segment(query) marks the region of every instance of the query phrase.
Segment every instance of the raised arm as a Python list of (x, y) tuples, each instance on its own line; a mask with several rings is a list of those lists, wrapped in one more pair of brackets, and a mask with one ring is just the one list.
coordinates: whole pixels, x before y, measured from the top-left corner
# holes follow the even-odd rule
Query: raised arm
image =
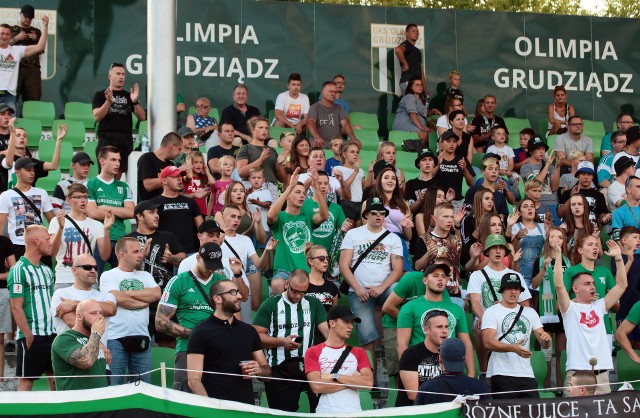
[(627, 274), (624, 262), (622, 256), (621, 248), (619, 246), (614, 240), (610, 240), (606, 242), (610, 251), (605, 251), (605, 254), (614, 259), (616, 264), (616, 285), (604, 296), (606, 309), (609, 310), (617, 303), (628, 286)]
[(44, 53), (46, 45), (48, 36), (48, 32), (49, 16), (43, 16), (42, 20), (43, 28), (41, 36), (37, 44), (35, 45), (26, 46), (23, 57), (28, 57), (39, 54)]
[(558, 241), (557, 241), (551, 245), (555, 255), (554, 266), (554, 284), (556, 291), (556, 295), (559, 309), (561, 313), (567, 312), (570, 302), (569, 294), (565, 286), (564, 281), (562, 265), (562, 249)]

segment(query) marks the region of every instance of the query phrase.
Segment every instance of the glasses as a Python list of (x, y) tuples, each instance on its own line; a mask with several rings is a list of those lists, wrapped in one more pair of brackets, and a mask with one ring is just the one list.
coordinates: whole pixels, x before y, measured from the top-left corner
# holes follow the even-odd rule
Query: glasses
[(374, 216), (385, 216), (385, 212), (383, 211), (374, 210), (370, 210), (369, 213), (370, 214)]
[(74, 195), (76, 196), (71, 196), (70, 199), (83, 200), (88, 200), (88, 195)]
[(320, 255), (322, 256), (310, 257), (310, 259), (317, 259), (321, 261), (322, 262), (328, 261), (329, 259), (329, 257), (328, 256)]
[(303, 291), (295, 290), (289, 283), (288, 290), (293, 294), (294, 294), (302, 296), (306, 295), (308, 292), (307, 290)]
[(583, 123), (570, 123), (569, 126), (582, 126), (585, 124)]
[(79, 268), (80, 268), (86, 271), (90, 271), (95, 270), (97, 271), (97, 265), (91, 265), (87, 264), (85, 265), (79, 265), (74, 267)]
[(111, 64), (110, 69), (112, 69), (116, 67), (120, 67), (124, 68), (124, 64), (117, 62), (115, 62)]
[(224, 295), (229, 294), (232, 296), (236, 296), (239, 294), (239, 290), (237, 289), (233, 289), (228, 291), (219, 293), (216, 295), (220, 296)]

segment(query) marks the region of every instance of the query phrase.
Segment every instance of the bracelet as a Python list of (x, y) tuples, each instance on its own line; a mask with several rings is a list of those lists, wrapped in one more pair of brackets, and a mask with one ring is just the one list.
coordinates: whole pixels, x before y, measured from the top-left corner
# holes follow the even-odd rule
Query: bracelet
[(237, 273), (239, 274), (234, 273), (234, 278), (240, 278), (242, 277), (242, 273)]
[(134, 106), (139, 105), (139, 102), (132, 102), (133, 107)]
[(101, 339), (102, 335), (100, 333), (96, 332), (92, 332), (91, 335), (98, 335), (99, 339)]

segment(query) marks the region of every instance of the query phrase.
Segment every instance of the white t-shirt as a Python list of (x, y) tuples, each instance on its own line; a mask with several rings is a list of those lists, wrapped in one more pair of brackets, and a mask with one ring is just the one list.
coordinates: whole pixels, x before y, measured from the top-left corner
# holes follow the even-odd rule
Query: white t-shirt
[(6, 90), (13, 95), (16, 96), (19, 68), (19, 64), (24, 54), (26, 47), (24, 46), (9, 46), (6, 48), (0, 48), (0, 90)]
[[(544, 227), (544, 223), (536, 223), (536, 226), (532, 229), (527, 229), (527, 236), (536, 236), (540, 235), (545, 236)], [(512, 235), (516, 235), (519, 231), (525, 228), (524, 224), (522, 222), (518, 222), (512, 226)]]
[[(526, 377), (533, 378), (535, 377), (531, 366), (530, 359), (521, 357), (517, 354), (512, 352), (494, 352), (490, 355), (487, 371), (487, 378), (496, 375), (518, 377)], [(514, 344), (523, 340), (522, 346), (526, 348), (530, 347), (530, 337), (532, 332), (543, 327), (539, 317), (533, 308), (525, 307), (517, 323), (509, 333), (501, 342), (508, 344)], [(483, 315), (482, 326), (482, 330), (487, 329), (496, 329), (495, 340), (499, 339), (511, 326), (520, 308), (520, 305), (510, 309), (501, 304), (497, 304), (488, 308)]]
[(451, 129), (451, 125), (449, 124), (448, 115), (446, 114), (442, 114), (444, 115), (439, 116), (436, 122), (436, 127), (440, 127), (446, 129)]
[[(337, 203), (337, 191), (341, 186), (339, 181), (333, 176), (329, 176), (329, 189), (326, 196), (327, 201), (334, 202), (332, 203)], [(299, 182), (305, 183), (310, 176), (307, 172), (299, 175)], [(312, 198), (314, 193), (312, 184), (307, 191), (307, 198)]]
[(288, 91), (286, 91), (277, 95), (275, 106), (275, 110), (281, 110), (288, 121), (295, 125), (299, 123), (303, 117), (303, 116), (307, 114), (310, 108), (310, 102), (308, 96), (305, 94), (299, 93), (298, 97), (295, 99), (290, 96)]
[(248, 208), (250, 213), (254, 213), (256, 209), (260, 211), (262, 225), (266, 232), (270, 231), (267, 221), (268, 208), (264, 208), (260, 206), (249, 203), (249, 199), (258, 199), (262, 202), (268, 202), (272, 203), (272, 195), (270, 191), (264, 186), (261, 189), (253, 191), (247, 196), (247, 200)]
[[(183, 260), (180, 264), (178, 268), (178, 274), (188, 271), (191, 271), (196, 264), (196, 253), (188, 257)], [(220, 271), (227, 279), (232, 280), (233, 278), (233, 274), (229, 262), (229, 258), (223, 257), (221, 260), (224, 268)], [(242, 277), (245, 284), (249, 287), (250, 285), (248, 280), (244, 271)]]
[[(41, 225), (42, 223), (30, 205), (17, 193), (14, 190), (10, 189), (0, 194), (0, 214), (7, 214), (9, 237), (14, 245), (25, 245), (24, 240), (24, 233), (27, 226), (34, 225)], [(22, 192), (28, 197), (39, 210), (39, 213), (43, 220), (45, 219), (44, 213), (54, 210), (47, 192), (40, 188), (32, 187), (26, 192)]]
[[(92, 289), (88, 291), (80, 290), (73, 286), (64, 288), (54, 291), (51, 302), (51, 313), (53, 320), (54, 330), (58, 335), (70, 328), (62, 319), (56, 316), (56, 309), (61, 303), (61, 298), (64, 298), (68, 300), (81, 301), (92, 299), (98, 302), (103, 302), (108, 301), (116, 305), (117, 303), (115, 296), (111, 293), (102, 292), (92, 288)], [(102, 337), (102, 342), (106, 345), (109, 322), (109, 318), (105, 316), (105, 331)]]
[(496, 154), (500, 157), (499, 164), (499, 168), (503, 170), (508, 170), (509, 158), (514, 158), (515, 156), (513, 149), (509, 145), (505, 145), (502, 147), (497, 147), (495, 144), (487, 148), (487, 153), (492, 153)]
[[(245, 235), (236, 233), (236, 234), (233, 238), (225, 234), (225, 241), (229, 243), (238, 254), (243, 266), (243, 281), (248, 282), (246, 275), (246, 271), (248, 263), (250, 257), (256, 254), (255, 248), (251, 239)], [(223, 242), (221, 246), (223, 259), (228, 259), (236, 257), (227, 243)], [(234, 274), (229, 269), (230, 277)]]
[(625, 185), (620, 182), (613, 180), (607, 189), (607, 203), (610, 211), (612, 212), (618, 208), (615, 205), (615, 203), (626, 198), (626, 194)]
[[(149, 336), (148, 328), (149, 322), (149, 308), (137, 309), (129, 309), (119, 306), (116, 315), (110, 319), (108, 330), (111, 339), (115, 339), (127, 336), (142, 335)], [(159, 287), (150, 273), (143, 271), (124, 272), (117, 267), (103, 273), (100, 279), (100, 290), (103, 292), (109, 292), (113, 290), (125, 291), (126, 290), (142, 290), (148, 288)]]
[[(390, 233), (373, 249), (359, 265), (353, 274), (356, 280), (362, 287), (370, 287), (377, 286), (383, 283), (392, 270), (391, 256), (396, 255), (402, 257), (403, 253), (402, 245), (399, 237), (395, 233)], [(382, 233), (386, 231), (383, 227), (379, 233), (374, 233), (369, 230), (367, 225), (349, 230), (344, 238), (340, 249), (354, 249), (350, 265), (353, 266), (360, 256)]]
[[(351, 195), (351, 202), (362, 202), (363, 192), (363, 187), (362, 187), (364, 176), (364, 171), (360, 168), (358, 168), (359, 171), (355, 178), (350, 187)], [(343, 166), (337, 166), (332, 170), (338, 170), (342, 172), (344, 180), (349, 179), (355, 170), (351, 168), (347, 168)]]
[[(485, 277), (480, 270), (473, 272), (470, 276), (467, 288), (467, 294), (480, 294), (483, 311), (495, 304), (494, 299)], [(496, 271), (486, 266), (482, 269), (486, 272), (492, 284), (499, 302), (502, 300), (502, 295), (499, 291), (502, 277), (508, 273), (514, 273), (518, 275), (520, 279), (522, 287), (524, 287), (525, 291), (521, 293), (518, 302), (522, 302), (529, 299), (532, 297), (528, 288), (521, 274), (513, 270), (506, 268), (500, 271)]]
[(608, 320), (604, 297), (590, 304), (579, 304), (571, 300), (567, 312), (562, 313), (567, 343), (567, 357), (566, 370), (591, 370), (592, 366), (588, 363), (590, 358), (597, 358), (597, 363), (594, 369), (607, 370), (613, 369), (613, 365), (610, 346), (606, 334), (605, 321)]
[[(84, 239), (73, 224), (66, 218), (60, 247), (56, 256), (56, 266), (55, 270), (56, 276), (56, 283), (73, 283), (74, 280), (71, 268), (74, 259), (78, 256), (85, 253), (90, 254), (89, 250)], [(74, 220), (87, 237), (91, 245), (91, 251), (95, 248), (97, 239), (104, 237), (104, 227), (102, 223), (96, 220), (87, 217), (84, 221)], [(54, 235), (59, 229), (59, 225), (57, 217), (53, 217), (49, 226), (48, 233)]]

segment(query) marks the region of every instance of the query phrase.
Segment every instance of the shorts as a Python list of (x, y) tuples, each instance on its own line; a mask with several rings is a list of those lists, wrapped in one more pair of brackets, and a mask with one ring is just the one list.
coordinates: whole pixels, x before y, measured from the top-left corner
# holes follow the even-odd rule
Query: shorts
[(285, 281), (285, 283), (289, 279), (291, 272), (283, 270), (275, 270), (271, 280), (272, 282), (275, 280), (281, 279)]
[(490, 378), (491, 384), (491, 392), (509, 392), (511, 393), (493, 394), (493, 399), (533, 398), (540, 398), (539, 394), (537, 390), (538, 386), (535, 378), (498, 375), (495, 375)]
[(9, 292), (7, 288), (0, 288), (0, 334), (9, 333), (13, 332), (11, 318), (11, 314)]
[(33, 380), (39, 379), (42, 374), (48, 372), (53, 373), (51, 357), (51, 347), (56, 335), (48, 336), (35, 336), (31, 346), (27, 351), (26, 346), (26, 340), (24, 337), (17, 340), (17, 355), (16, 376)]
[(386, 289), (384, 293), (375, 298), (371, 297), (365, 302), (362, 303), (354, 291), (350, 291), (348, 295), (349, 305), (355, 316), (361, 318), (362, 322), (360, 323), (356, 323), (358, 338), (360, 345), (365, 345), (374, 342), (380, 337), (375, 322), (375, 309), (376, 305), (382, 306), (393, 290), (395, 284)]
[(399, 361), (397, 353), (397, 328), (387, 328), (383, 327), (383, 345), (385, 352), (386, 368), (389, 376), (393, 376), (398, 375), (399, 371)]
[(127, 171), (128, 167), (128, 158), (133, 150), (133, 139), (131, 134), (119, 133), (100, 133), (98, 136), (98, 143), (96, 149), (96, 157), (97, 161), (101, 150), (106, 146), (115, 146), (120, 152), (120, 156), (121, 158), (119, 171), (123, 173)]
[(175, 342), (175, 337), (165, 334), (156, 330), (155, 325), (155, 318), (157, 310), (157, 304), (150, 305), (149, 314), (149, 326), (148, 324), (149, 335), (154, 339), (156, 343), (163, 342)]

